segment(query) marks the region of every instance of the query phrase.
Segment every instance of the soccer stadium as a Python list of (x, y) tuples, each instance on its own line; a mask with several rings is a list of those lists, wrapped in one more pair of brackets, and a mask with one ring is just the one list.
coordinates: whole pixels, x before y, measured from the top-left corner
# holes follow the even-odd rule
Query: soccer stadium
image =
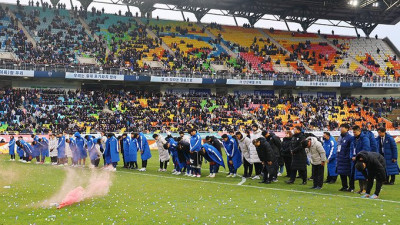
[(400, 139), (400, 0), (219, 0), (66, 0), (0, 0), (0, 224), (400, 224), (400, 207), (398, 149)]

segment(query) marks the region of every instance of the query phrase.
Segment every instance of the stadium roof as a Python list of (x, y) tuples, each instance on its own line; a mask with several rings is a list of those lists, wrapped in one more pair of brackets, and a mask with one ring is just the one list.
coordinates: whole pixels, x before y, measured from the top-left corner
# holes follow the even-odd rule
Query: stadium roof
[[(319, 19), (343, 21), (363, 30), (368, 36), (378, 24), (387, 24), (396, 25), (400, 20), (400, 0), (278, 0), (213, 0), (106, 0), (116, 4), (123, 4), (138, 7), (142, 14), (150, 13), (156, 9), (156, 4), (165, 4), (174, 6), (173, 10), (180, 10), (194, 13), (198, 21), (212, 9), (221, 10), (225, 11), (231, 16), (247, 18), (252, 26), (265, 15), (274, 15), (277, 20), (288, 22), (295, 22), (300, 24), (305, 31)], [(83, 6), (88, 7), (93, 0), (80, 0)], [(96, 0), (95, 2), (101, 2)]]

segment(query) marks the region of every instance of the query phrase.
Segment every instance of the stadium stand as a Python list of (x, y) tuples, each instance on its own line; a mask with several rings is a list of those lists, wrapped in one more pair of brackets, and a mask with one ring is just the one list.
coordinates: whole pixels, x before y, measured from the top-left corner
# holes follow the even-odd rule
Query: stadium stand
[[(44, 65), (52, 67), (60, 67), (64, 70), (75, 70), (85, 64), (90, 64), (94, 71), (120, 73), (125, 70), (129, 75), (133, 72), (154, 71), (188, 74), (209, 74), (222, 71), (232, 74), (257, 74), (260, 78), (270, 77), (274, 74), (311, 74), (326, 77), (344, 76), (349, 75), (362, 77), (367, 81), (398, 80), (400, 64), (394, 50), (383, 40), (332, 35), (322, 36), (318, 34), (310, 33), (281, 31), (272, 29), (266, 30), (244, 27), (222, 26), (215, 23), (207, 24), (199, 24), (187, 21), (172, 21), (156, 19), (139, 18), (129, 15), (106, 14), (93, 8), (91, 13), (79, 9), (67, 10), (62, 7), (52, 7), (45, 3), (42, 7), (6, 5), (0, 9), (1, 52), (6, 52), (0, 58), (10, 60), (9, 64)], [(23, 29), (18, 28), (18, 21), (22, 21)], [(17, 21), (10, 15), (15, 15)], [(71, 65), (76, 67), (70, 69)]]
[[(240, 128), (249, 128), (254, 122), (262, 122), (269, 129), (279, 131), (301, 124), (306, 130), (337, 130), (341, 123), (355, 124), (372, 129), (383, 126), (390, 130), (397, 128), (399, 122), (395, 124), (384, 118), (382, 113), (373, 110), (368, 99), (361, 100), (354, 98), (345, 99), (302, 97), (275, 97), (244, 95), (240, 96), (226, 95), (164, 94), (160, 92), (130, 91), (118, 89), (96, 90), (80, 90), (72, 91), (64, 90), (2, 89), (0, 93), (0, 120), (1, 124), (0, 132), (38, 133), (51, 131), (56, 132), (65, 130), (96, 131), (104, 130), (115, 131), (135, 131), (135, 129), (148, 130), (152, 132), (169, 130), (178, 131), (186, 129), (188, 124), (194, 125), (203, 131), (225, 131)], [(400, 103), (394, 103), (390, 100), (392, 106), (398, 107)], [(384, 98), (383, 102), (390, 102)]]

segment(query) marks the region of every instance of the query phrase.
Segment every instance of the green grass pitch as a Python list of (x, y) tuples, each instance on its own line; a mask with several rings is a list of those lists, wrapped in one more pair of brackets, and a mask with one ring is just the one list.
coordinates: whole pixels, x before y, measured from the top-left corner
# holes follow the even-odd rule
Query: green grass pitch
[[(260, 184), (256, 181), (248, 179), (240, 185), (242, 178), (226, 178), (226, 172), (222, 169), (215, 179), (205, 177), (208, 173), (208, 164), (203, 164), (203, 178), (191, 178), (173, 175), (169, 172), (156, 172), (159, 164), (157, 152), (153, 151), (153, 157), (149, 162), (148, 171), (144, 173), (121, 168), (121, 162), (113, 177), (110, 192), (105, 196), (86, 200), (71, 206), (58, 210), (53, 207), (48, 208), (36, 206), (40, 202), (49, 198), (60, 189), (67, 172), (63, 167), (47, 165), (23, 164), (19, 162), (10, 162), (8, 155), (0, 155), (0, 224), (400, 224), (400, 201), (399, 184), (383, 187), (380, 200), (361, 199), (358, 194), (339, 192), (340, 184), (340, 179), (334, 184), (324, 184), (323, 190), (310, 190), (312, 180), (305, 186), (300, 185), (300, 180), (296, 179), (296, 184), (288, 185), (283, 182), (288, 178), (280, 177), (278, 183), (268, 184)], [(88, 179), (91, 172), (88, 168), (71, 168), (77, 171), (81, 178)], [(169, 165), (168, 171), (173, 168)], [(238, 174), (243, 174), (241, 169)]]

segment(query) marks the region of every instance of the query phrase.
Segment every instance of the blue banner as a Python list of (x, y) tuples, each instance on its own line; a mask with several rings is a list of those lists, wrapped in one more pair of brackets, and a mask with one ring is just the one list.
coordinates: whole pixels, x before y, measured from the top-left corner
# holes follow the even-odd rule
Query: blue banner
[(124, 77), (124, 81), (139, 82), (150, 82), (150, 78), (151, 80), (150, 76), (139, 76), (125, 75)]
[(43, 71), (35, 71), (34, 73), (34, 77), (37, 78), (65, 78), (65, 72), (59, 72)]
[(189, 89), (189, 94), (205, 95), (211, 95), (211, 89)]
[(270, 96), (274, 96), (274, 90), (255, 90), (254, 93), (254, 95), (267, 96), (272, 97)]
[(351, 82), (353, 83), (347, 82), (341, 82), (340, 88), (341, 87), (357, 88), (362, 87), (362, 83), (360, 82)]
[(317, 92), (317, 97), (330, 98), (336, 98), (336, 92)]
[(274, 86), (292, 86), (292, 87), (296, 86), (296, 81), (274, 81)]
[(203, 77), (202, 84), (221, 84), (225, 85), (227, 82), (227, 80), (225, 79), (214, 79), (208, 78), (204, 78)]

